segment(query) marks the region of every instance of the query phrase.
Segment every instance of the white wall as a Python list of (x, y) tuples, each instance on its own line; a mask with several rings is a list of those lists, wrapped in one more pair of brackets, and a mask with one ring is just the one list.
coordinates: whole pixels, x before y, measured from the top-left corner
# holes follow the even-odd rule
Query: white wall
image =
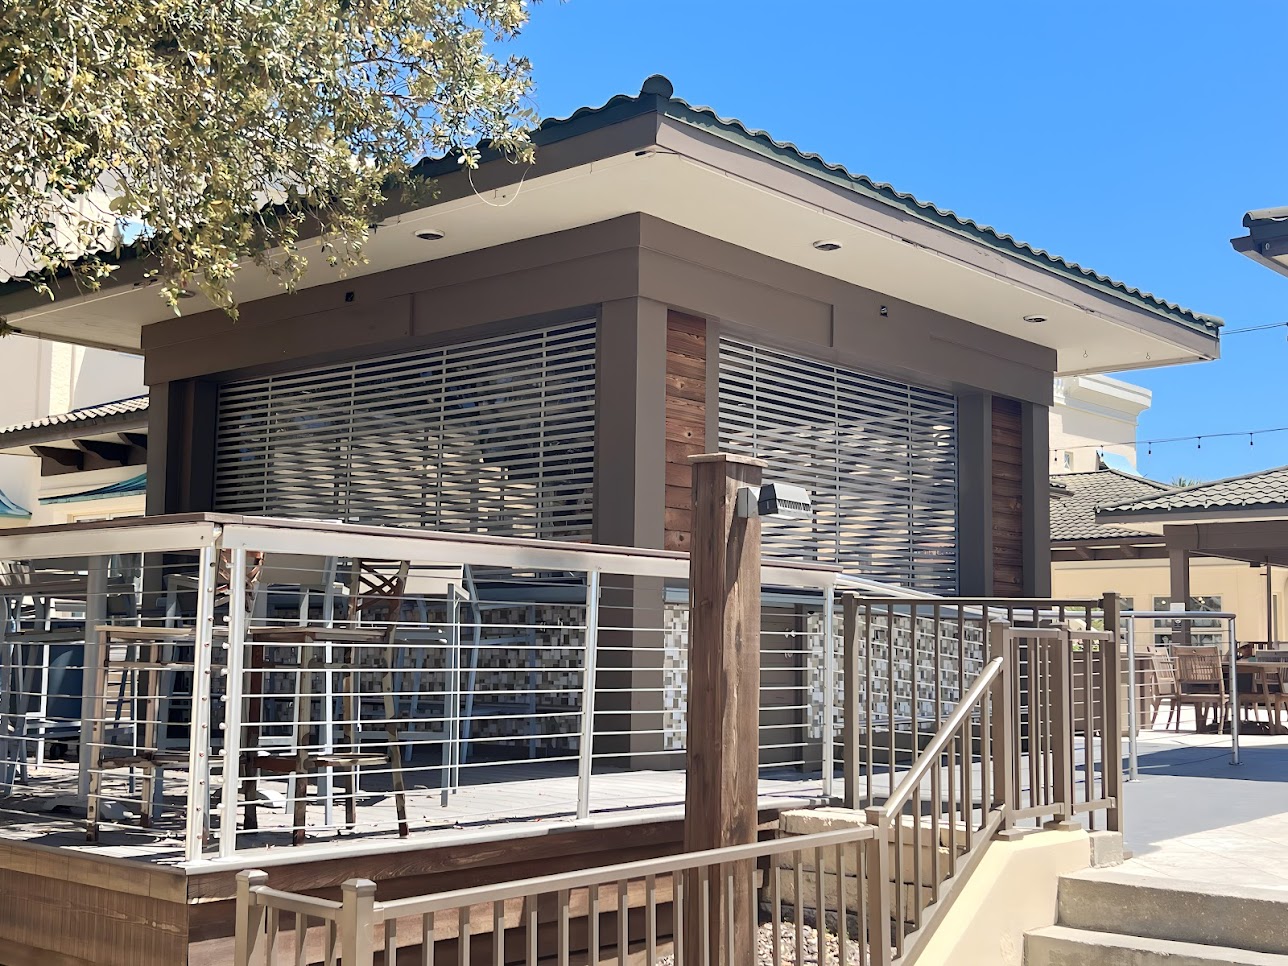
[(1151, 404), (1152, 396), (1149, 390), (1106, 376), (1092, 375), (1056, 379), (1054, 404), (1050, 412), (1050, 445), (1055, 452), (1049, 465), (1051, 473), (1094, 471), (1097, 467), (1097, 449), (1120, 455), (1132, 466), (1136, 465), (1136, 439), (1139, 415)]

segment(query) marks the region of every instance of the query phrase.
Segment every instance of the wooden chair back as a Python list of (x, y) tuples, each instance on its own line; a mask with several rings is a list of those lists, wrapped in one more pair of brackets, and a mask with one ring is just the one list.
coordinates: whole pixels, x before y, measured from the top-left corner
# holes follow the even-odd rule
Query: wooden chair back
[(1176, 680), (1182, 693), (1211, 693), (1225, 698), (1223, 664), (1219, 648), (1215, 646), (1189, 646), (1177, 645), (1174, 650), (1176, 662)]
[(392, 561), (356, 559), (352, 562), (349, 586), (352, 620), (364, 623), (396, 623), (405, 598), (410, 566), (409, 561)]

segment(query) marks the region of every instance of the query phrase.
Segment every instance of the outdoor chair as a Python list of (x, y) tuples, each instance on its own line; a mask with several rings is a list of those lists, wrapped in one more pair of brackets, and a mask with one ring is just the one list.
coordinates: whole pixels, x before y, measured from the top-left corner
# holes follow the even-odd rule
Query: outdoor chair
[(1250, 662), (1241, 662), (1238, 667), (1239, 688), (1238, 701), (1241, 710), (1253, 713), (1263, 707), (1266, 711), (1269, 728), (1274, 733), (1283, 733), (1282, 717), (1283, 712), (1288, 709), (1288, 693), (1285, 689), (1285, 675), (1283, 665), (1277, 664)]
[(1174, 662), (1166, 646), (1154, 646), (1149, 649), (1147, 656), (1150, 668), (1151, 706), (1150, 721), (1151, 727), (1157, 718), (1163, 702), (1167, 701), (1169, 705), (1169, 715), (1164, 727), (1169, 728), (1173, 717), (1178, 716), (1177, 685)]
[(1219, 648), (1212, 646), (1187, 646), (1179, 645), (1175, 647), (1177, 693), (1173, 702), (1177, 715), (1177, 731), (1180, 726), (1180, 709), (1187, 706), (1195, 709), (1196, 730), (1205, 731), (1208, 711), (1212, 712), (1216, 721), (1217, 732), (1223, 730), (1228, 719), (1228, 711), (1224, 679), (1223, 664)]

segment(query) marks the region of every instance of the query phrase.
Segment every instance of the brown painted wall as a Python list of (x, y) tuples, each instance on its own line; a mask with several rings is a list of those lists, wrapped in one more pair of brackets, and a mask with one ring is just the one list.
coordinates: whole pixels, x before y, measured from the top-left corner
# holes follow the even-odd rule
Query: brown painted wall
[[(867, 371), (976, 397), (1002, 396), (1038, 410), (1050, 404), (1055, 356), (1053, 351), (638, 214), (585, 227), (267, 299), (244, 306), (236, 323), (217, 311), (150, 325), (144, 331), (146, 378), (162, 405), (153, 406), (150, 512), (208, 509), (213, 427), (208, 405), (214, 385), (229, 379), (513, 331), (550, 321), (597, 316), (601, 325), (595, 540), (629, 545), (683, 547), (686, 523), (684, 455), (713, 444), (715, 378), (710, 362), (720, 332)], [(991, 519), (991, 471), (988, 433), (962, 453), (962, 518)], [(962, 571), (979, 573), (978, 593), (992, 586), (982, 550)], [(1034, 521), (1026, 538), (1032, 546), (1045, 541)]]
[(667, 318), (666, 353), (666, 400), (665, 431), (666, 447), (665, 484), (665, 549), (687, 551), (691, 545), (691, 494), (692, 472), (688, 457), (707, 450), (707, 359), (708, 329), (706, 320), (671, 310)]
[(1025, 456), (1023, 442), (1021, 405), (1017, 401), (995, 396), (992, 401), (991, 455), (992, 475), (991, 498), (993, 560), (993, 594), (1005, 597), (1023, 596), (1025, 591), (1024, 505), (1025, 501)]

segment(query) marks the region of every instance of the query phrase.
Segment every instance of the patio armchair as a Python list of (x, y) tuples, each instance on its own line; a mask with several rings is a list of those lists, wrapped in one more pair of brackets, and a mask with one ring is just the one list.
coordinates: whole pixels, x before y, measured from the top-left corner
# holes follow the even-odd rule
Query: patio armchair
[(1173, 701), (1178, 731), (1180, 726), (1180, 709), (1189, 706), (1195, 709), (1196, 730), (1205, 731), (1208, 711), (1213, 712), (1218, 732), (1224, 729), (1228, 718), (1228, 705), (1225, 688), (1224, 667), (1219, 647), (1213, 646), (1187, 646), (1177, 645), (1175, 649), (1177, 693)]

